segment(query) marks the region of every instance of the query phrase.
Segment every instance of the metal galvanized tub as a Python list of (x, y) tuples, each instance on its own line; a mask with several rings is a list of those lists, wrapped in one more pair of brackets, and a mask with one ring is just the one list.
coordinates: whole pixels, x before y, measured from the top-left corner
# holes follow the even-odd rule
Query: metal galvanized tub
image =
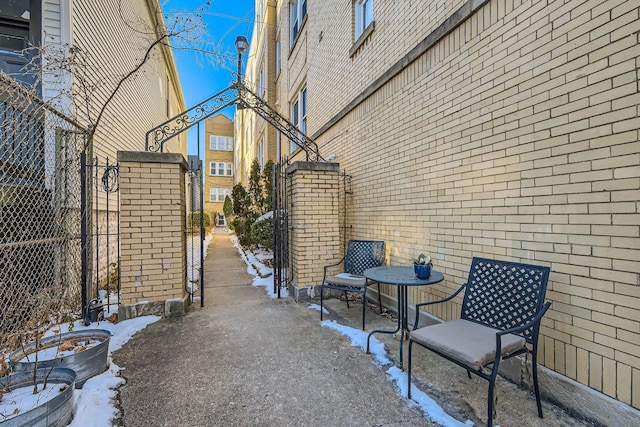
[[(37, 368), (44, 368), (59, 367), (73, 369), (76, 373), (75, 388), (81, 388), (86, 380), (105, 371), (108, 367), (108, 347), (111, 335), (110, 331), (99, 329), (88, 329), (70, 332), (44, 338), (40, 341), (39, 350), (57, 347), (65, 341), (70, 341), (74, 344), (80, 343), (90, 340), (99, 342), (95, 346), (91, 346), (84, 350), (75, 353), (46, 360), (39, 360)], [(14, 371), (18, 372), (33, 369), (36, 343), (30, 343), (13, 352), (9, 357), (10, 362), (14, 367)], [(27, 355), (29, 361), (23, 361)]]
[[(0, 422), (0, 426), (5, 427), (60, 427), (68, 425), (73, 416), (73, 393), (76, 376), (74, 370), (63, 368), (46, 369), (42, 368), (36, 371), (36, 380), (40, 385), (47, 375), (47, 387), (66, 387), (62, 392), (39, 406), (21, 413), (16, 416)], [(25, 371), (13, 373), (0, 379), (0, 388), (6, 388), (10, 391), (23, 387), (33, 387), (34, 381), (32, 372)]]

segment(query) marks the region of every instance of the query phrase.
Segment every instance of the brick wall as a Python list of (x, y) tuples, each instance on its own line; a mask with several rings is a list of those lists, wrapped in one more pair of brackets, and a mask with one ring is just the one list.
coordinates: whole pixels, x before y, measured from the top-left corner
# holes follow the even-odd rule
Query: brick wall
[(292, 277), (295, 287), (302, 288), (322, 284), (324, 266), (338, 261), (340, 257), (340, 244), (338, 223), (339, 171), (339, 165), (334, 163), (295, 162), (286, 171), (290, 175), (291, 183), (290, 233), (291, 245), (292, 266), (293, 272)]
[(143, 302), (158, 302), (187, 297), (186, 291), (185, 180), (186, 163), (181, 154), (141, 152), (118, 152), (118, 158), (120, 163), (121, 231), (120, 243), (121, 247), (121, 304), (133, 304)]
[[(415, 2), (426, 6), (399, 9), (402, 2), (376, 2), (374, 32), (351, 58), (352, 37), (352, 17), (348, 1), (310, 2), (309, 18), (288, 60), (287, 80), (279, 85), (283, 101), (294, 95), (297, 82), (305, 79), (309, 98), (309, 134), (316, 138), (324, 155), (335, 152), (340, 163), (353, 178), (348, 221), (352, 231), (348, 237), (386, 240), (389, 264), (408, 264), (418, 252), (431, 253), (437, 269), (445, 272), (445, 282), (428, 290), (411, 290), (411, 303), (442, 297), (465, 281), (472, 256), (477, 255), (548, 265), (552, 270), (547, 297), (554, 304), (543, 322), (540, 361), (544, 366), (634, 407), (640, 407), (640, 177), (640, 3), (631, 1), (607, 0), (447, 2)], [(414, 50), (463, 3), (483, 5), (460, 23), (437, 34), (427, 48), (419, 54)], [(459, 316), (459, 300), (433, 312), (447, 320)]]

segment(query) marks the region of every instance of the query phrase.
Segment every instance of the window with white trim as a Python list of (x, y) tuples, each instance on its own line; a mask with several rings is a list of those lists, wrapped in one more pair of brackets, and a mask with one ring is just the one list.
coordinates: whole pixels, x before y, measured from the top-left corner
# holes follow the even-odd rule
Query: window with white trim
[[(291, 121), (301, 132), (306, 134), (307, 130), (307, 91), (306, 87), (299, 92), (297, 97), (294, 101), (291, 106)], [(291, 141), (290, 148), (290, 152), (295, 151), (298, 147), (298, 145)]]
[(260, 167), (263, 168), (266, 162), (266, 144), (264, 138), (261, 138), (261, 139), (258, 145), (258, 151), (257, 156)]
[(264, 97), (266, 90), (266, 67), (263, 63), (260, 68), (260, 72), (258, 86), (257, 91), (259, 95), (259, 96)]
[(307, 13), (307, 0), (293, 0), (290, 4), (290, 23), (291, 45), (292, 48), (298, 35), (304, 19)]
[(233, 137), (222, 136), (210, 135), (210, 145), (209, 149), (212, 150), (233, 151)]
[(362, 35), (367, 28), (373, 21), (373, 6), (374, 0), (355, 0), (354, 5), (355, 35), (356, 40)]
[(276, 76), (280, 73), (281, 69), (281, 45), (280, 38), (279, 35), (276, 41), (276, 54), (275, 52), (276, 58)]
[(233, 176), (233, 163), (217, 162), (210, 162), (210, 170), (209, 174), (212, 176)]
[(231, 196), (231, 189), (229, 188), (210, 188), (210, 197), (209, 201), (212, 202), (224, 202), (226, 196), (232, 197)]

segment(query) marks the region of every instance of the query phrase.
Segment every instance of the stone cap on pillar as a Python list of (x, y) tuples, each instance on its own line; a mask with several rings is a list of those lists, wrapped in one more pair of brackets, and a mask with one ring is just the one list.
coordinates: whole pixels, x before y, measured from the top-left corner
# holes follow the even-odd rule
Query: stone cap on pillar
[(314, 171), (339, 172), (339, 163), (319, 162), (300, 161), (296, 161), (286, 168), (287, 175), (301, 170), (308, 171)]
[(181, 153), (147, 152), (149, 151), (117, 151), (117, 161), (122, 162), (156, 163), (163, 163), (180, 164), (185, 171), (188, 167), (187, 161)]

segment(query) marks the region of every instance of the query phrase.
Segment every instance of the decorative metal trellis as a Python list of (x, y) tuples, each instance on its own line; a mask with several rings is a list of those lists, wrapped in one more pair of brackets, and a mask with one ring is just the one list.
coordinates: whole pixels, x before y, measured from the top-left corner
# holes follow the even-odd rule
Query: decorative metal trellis
[[(317, 143), (310, 138), (290, 121), (268, 105), (266, 101), (252, 91), (239, 79), (226, 88), (180, 114), (168, 120), (147, 132), (146, 137), (146, 151), (163, 152), (164, 144), (168, 141), (229, 106), (236, 104), (238, 108), (248, 108), (252, 110), (291, 141), (305, 151), (307, 161), (323, 161)], [(287, 286), (291, 280), (288, 226), (289, 181), (286, 176), (286, 167), (289, 163), (289, 159), (285, 159), (274, 167), (274, 279), (274, 291), (280, 298), (280, 289)], [(200, 280), (202, 288), (202, 271), (200, 271)], [(205, 295), (201, 295), (201, 305)]]
[(168, 120), (147, 132), (146, 137), (146, 151), (162, 152), (166, 142), (229, 106), (235, 104), (240, 108), (249, 108), (288, 138), (304, 150), (308, 161), (319, 161), (323, 160), (319, 152), (317, 143), (310, 138), (285, 117), (269, 106), (267, 102), (245, 86), (243, 82), (238, 80), (226, 88), (180, 114)]

